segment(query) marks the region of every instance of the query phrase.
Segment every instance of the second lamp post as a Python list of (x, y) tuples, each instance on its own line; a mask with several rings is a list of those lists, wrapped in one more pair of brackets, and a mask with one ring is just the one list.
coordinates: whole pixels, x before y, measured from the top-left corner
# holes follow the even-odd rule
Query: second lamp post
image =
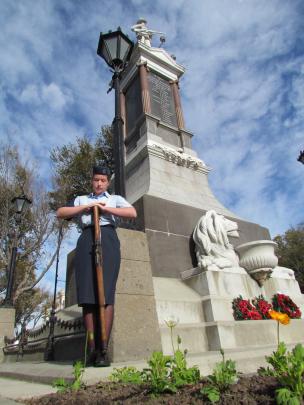
[[(15, 229), (12, 234), (13, 236), (13, 243), (8, 272), (8, 279), (5, 300), (4, 298), (3, 306), (12, 307), (13, 305), (13, 299), (12, 295), (13, 291), (14, 280), (16, 265), (17, 249), (17, 245), (19, 236), (19, 230), (20, 229)], [(16, 220), (17, 228), (21, 222), (21, 215), (32, 202), (31, 200), (24, 195), (20, 196), (12, 199), (12, 204), (13, 202), (15, 208)]]

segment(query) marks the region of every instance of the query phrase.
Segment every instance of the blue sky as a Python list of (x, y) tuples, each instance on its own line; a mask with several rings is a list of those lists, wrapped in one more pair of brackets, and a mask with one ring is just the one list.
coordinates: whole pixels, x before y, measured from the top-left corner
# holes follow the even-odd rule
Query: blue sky
[[(1, 43), (0, 76), (0, 135), (2, 140), (18, 145), (25, 159), (34, 161), (47, 185), (50, 180), (49, 150), (72, 141), (84, 134), (94, 138), (102, 125), (111, 123), (114, 109), (113, 93), (106, 95), (111, 75), (104, 62), (96, 54), (99, 33), (121, 26), (131, 39), (135, 39), (130, 27), (141, 17), (146, 17), (149, 28), (166, 32), (165, 50), (176, 55), (177, 62), (187, 67), (180, 84), (186, 127), (194, 133), (193, 146), (197, 153), (213, 170), (209, 176), (211, 188), (222, 203), (241, 217), (268, 227), (273, 237), (304, 220), (304, 167), (296, 160), (304, 145), (304, 2), (299, 0), (156, 0), (152, 1), (134, 0), (57, 0), (1, 0), (0, 5)], [(159, 46), (156, 37), (154, 45)]]

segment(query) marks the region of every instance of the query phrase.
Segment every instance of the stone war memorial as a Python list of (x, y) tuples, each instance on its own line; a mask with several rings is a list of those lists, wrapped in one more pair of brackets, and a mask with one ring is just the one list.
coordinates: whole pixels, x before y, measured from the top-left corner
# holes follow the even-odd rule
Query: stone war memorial
[[(233, 353), (243, 353), (244, 362), (259, 365), (259, 353), (270, 353), (277, 345), (277, 322), (273, 320), (234, 320), (232, 301), (240, 295), (247, 300), (263, 295), (269, 303), (278, 292), (288, 295), (304, 312), (304, 299), (292, 270), (278, 266), (278, 259), (274, 254), (275, 243), (271, 241), (269, 231), (264, 227), (241, 218), (223, 206), (213, 194), (208, 184), (209, 167), (197, 155), (191, 144), (193, 134), (187, 130), (183, 116), (179, 82), (186, 70), (162, 47), (152, 45), (154, 31), (148, 29), (145, 20), (140, 20), (132, 28), (138, 38), (121, 80), (120, 106), (122, 111), (125, 152), (126, 197), (137, 209), (138, 217), (132, 229), (119, 228), (122, 259), (116, 295), (115, 318), (110, 345), (111, 362), (145, 360), (154, 350), (161, 350), (166, 354), (172, 353), (170, 330), (166, 323), (172, 320), (176, 325), (173, 332), (181, 337), (183, 348), (196, 358), (221, 349)], [(77, 307), (73, 266), (74, 255), (72, 251), (68, 257), (66, 289), (66, 308), (56, 314), (54, 338), (54, 360), (74, 360), (83, 356), (85, 336), (81, 320), (81, 308)], [(35, 330), (29, 331), (22, 353), (24, 359), (43, 358), (50, 325), (46, 324)], [(289, 344), (304, 343), (303, 319), (292, 319), (290, 324), (280, 329), (280, 339)], [(5, 347), (5, 361), (13, 361), (17, 357), (16, 348)], [(248, 363), (246, 370), (252, 371)]]

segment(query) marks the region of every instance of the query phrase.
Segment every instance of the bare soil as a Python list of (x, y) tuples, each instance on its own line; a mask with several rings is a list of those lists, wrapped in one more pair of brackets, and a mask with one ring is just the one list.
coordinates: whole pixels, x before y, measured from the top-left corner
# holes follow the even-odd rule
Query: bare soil
[[(211, 404), (200, 393), (201, 388), (207, 384), (206, 380), (202, 380), (198, 384), (182, 388), (175, 394), (164, 394), (158, 397), (153, 397), (147, 386), (143, 385), (127, 384), (108, 382), (102, 382), (98, 384), (86, 387), (77, 391), (68, 391), (63, 393), (51, 394), (45, 396), (24, 401), (27, 405), (85, 405), (140, 404), (144, 403), (149, 405), (160, 404), (180, 405), (189, 404), (193, 405), (198, 404)], [(246, 405), (264, 404), (263, 405), (275, 404), (275, 391), (279, 386), (277, 380), (272, 377), (263, 377), (256, 375), (251, 376), (241, 376), (236, 384), (232, 385), (221, 397), (221, 401), (216, 404), (229, 405), (241, 404)]]

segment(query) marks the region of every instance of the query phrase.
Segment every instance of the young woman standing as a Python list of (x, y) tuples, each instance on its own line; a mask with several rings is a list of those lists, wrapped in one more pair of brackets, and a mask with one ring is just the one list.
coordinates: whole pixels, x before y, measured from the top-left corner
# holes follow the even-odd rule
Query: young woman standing
[(110, 195), (107, 191), (109, 186), (110, 172), (108, 168), (95, 166), (93, 170), (91, 194), (76, 197), (74, 201), (57, 210), (57, 218), (69, 219), (76, 216), (82, 232), (77, 243), (75, 258), (75, 270), (78, 305), (82, 307), (84, 322), (88, 338), (88, 350), (89, 354), (87, 365), (92, 364), (96, 367), (110, 366), (107, 356), (101, 350), (100, 344), (101, 338), (97, 332), (99, 330), (98, 297), (94, 253), (94, 236), (93, 207), (98, 206), (100, 213), (101, 239), (103, 262), (103, 271), (105, 302), (105, 324), (107, 339), (109, 340), (113, 323), (114, 313), (115, 290), (120, 266), (120, 243), (116, 233), (116, 217), (129, 218), (136, 218), (136, 209), (120, 195)]

